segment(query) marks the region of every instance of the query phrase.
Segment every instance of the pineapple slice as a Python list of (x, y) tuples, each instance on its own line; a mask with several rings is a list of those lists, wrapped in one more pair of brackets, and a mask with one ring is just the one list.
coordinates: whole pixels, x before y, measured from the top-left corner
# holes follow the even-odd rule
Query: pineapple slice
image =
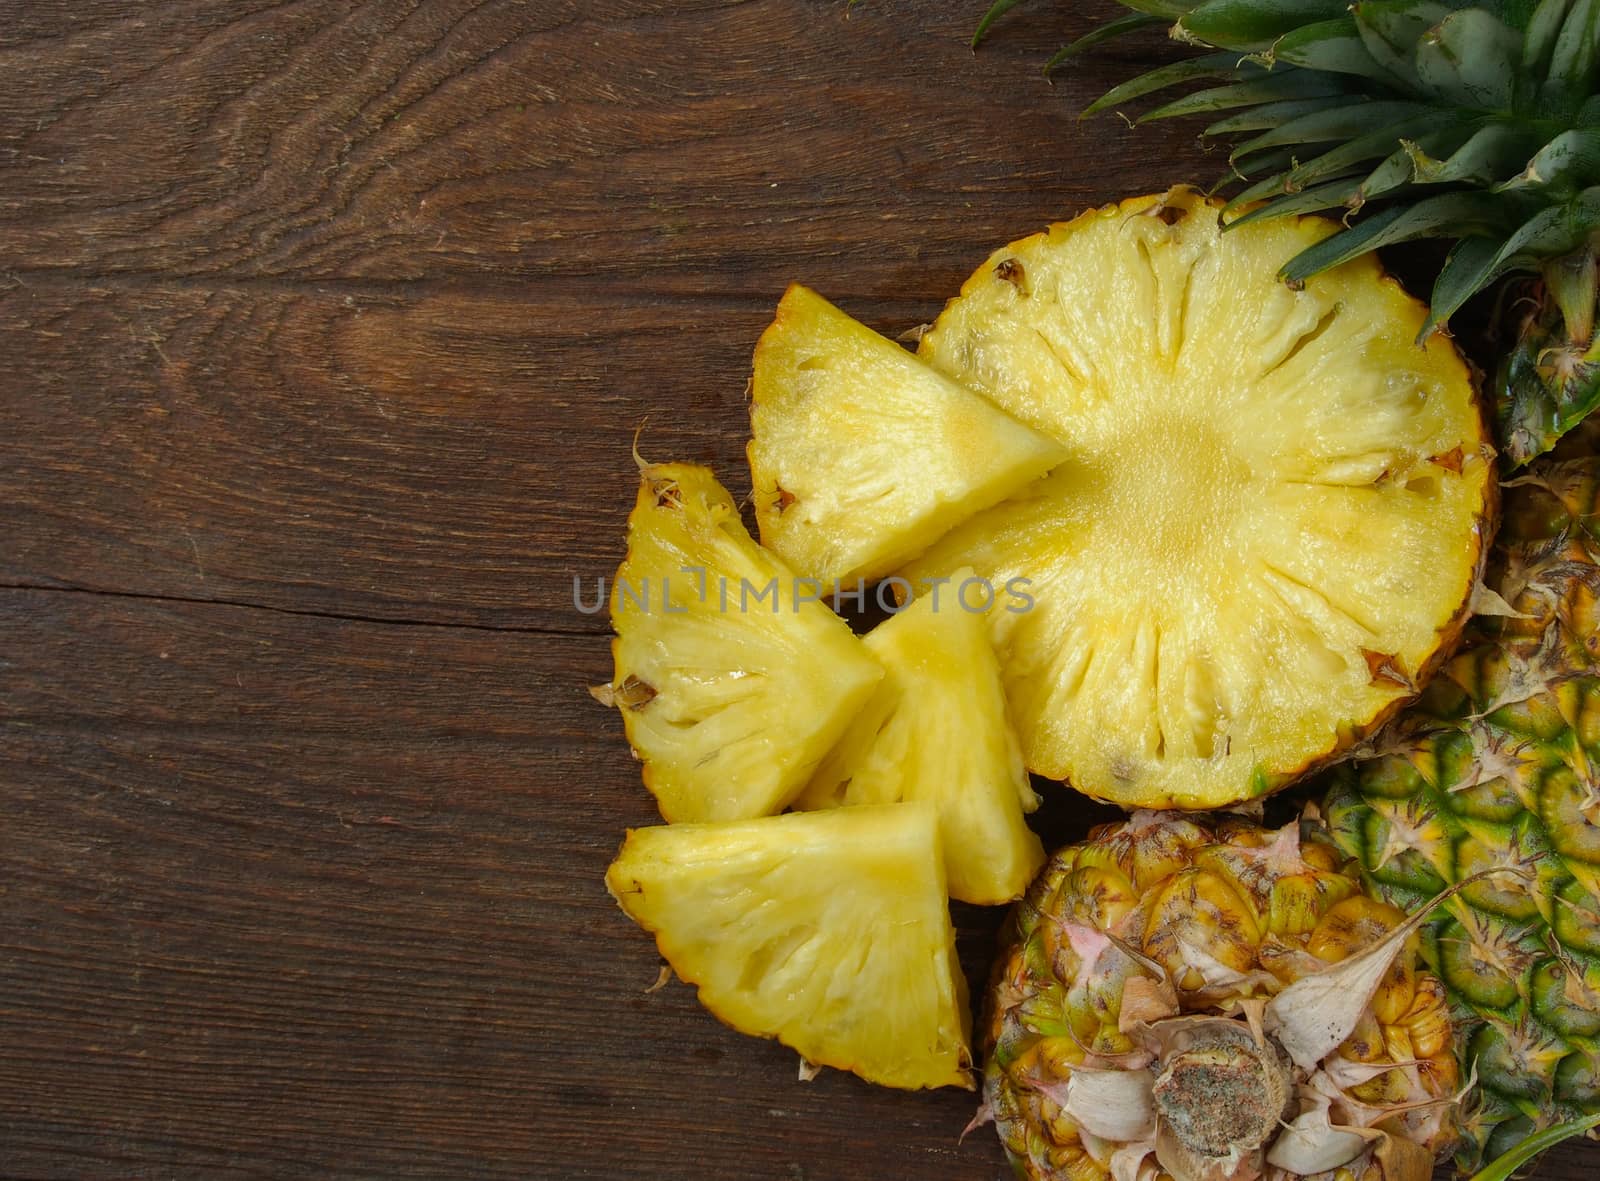
[(966, 608), (958, 593), (971, 571), (961, 571), (948, 585), (918, 599), (867, 634), (864, 643), (887, 671), (883, 683), (821, 765), (794, 805), (803, 809), (927, 799), (938, 811), (950, 896), (969, 903), (997, 906), (1020, 897), (1045, 860), (1044, 848), (1023, 817), (1040, 803), (1031, 787), (1014, 732), (1007, 721), (999, 667), (984, 616)]
[(803, 813), (721, 824), (665, 826), (631, 831), (607, 875), (607, 887), (630, 917), (656, 935), (659, 950), (680, 978), (698, 986), (701, 1001), (716, 1015), (741, 1032), (780, 1039), (812, 1063), (853, 1071), (871, 1082), (910, 1089), (954, 1085), (970, 1088), (969, 1011), (945, 895), (934, 808), (911, 803)]
[(1029, 768), (1124, 806), (1214, 808), (1278, 788), (1372, 730), (1413, 694), (1461, 630), (1479, 564), (1494, 491), (1484, 425), (1464, 363), (1446, 338), (1415, 342), (1426, 311), (1366, 257), (1291, 287), (1275, 278), (1279, 266), (1338, 227), (1322, 218), (1281, 218), (1221, 232), (1215, 205), (1186, 190), (1095, 211), (998, 251), (952, 301), (919, 346), (925, 359), (1067, 447), (1069, 459), (1015, 498), (967, 521), (901, 572), (913, 583), (970, 566), (997, 586), (1022, 578), (1031, 610), (1010, 604), (991, 613), (1009, 700)]
[(642, 465), (640, 493), (629, 521), (629, 548), (612, 591), (614, 679), (594, 696), (620, 709), (628, 739), (644, 765), (643, 776), (667, 821), (716, 821), (767, 815), (785, 808), (882, 678), (882, 670), (843, 621), (814, 600), (819, 588), (806, 585), (748, 535), (731, 498), (707, 468), (688, 464)]
[(1033, 480), (1063, 458), (1062, 449), (800, 285), (790, 286), (754, 353), (752, 439), (748, 449), (760, 538), (798, 570), (831, 586), (879, 578), (915, 556), (953, 526)]

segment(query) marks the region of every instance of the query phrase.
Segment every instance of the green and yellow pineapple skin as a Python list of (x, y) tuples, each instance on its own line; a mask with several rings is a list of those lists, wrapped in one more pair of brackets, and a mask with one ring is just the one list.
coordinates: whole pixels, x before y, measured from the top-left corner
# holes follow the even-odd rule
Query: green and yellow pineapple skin
[(1514, 341), (1496, 362), (1491, 389), (1503, 460), (1513, 469), (1550, 450), (1565, 434), (1580, 425), (1600, 404), (1600, 336), (1580, 327), (1572, 331), (1542, 280), (1508, 286), (1502, 305), (1520, 313), (1514, 327)]
[[(1140, 812), (1127, 821), (1098, 827), (1084, 841), (1056, 852), (1007, 923), (981, 1032), (985, 1064), (985, 1100), (1016, 1174), (1027, 1181), (1106, 1181), (1113, 1176), (1109, 1154), (1124, 1145), (1087, 1134), (1058, 1101), (1074, 1070), (1088, 1063), (1103, 1070), (1137, 1066), (1134, 1007), (1149, 1005), (1149, 989), (1137, 1000), (1129, 984), (1148, 986), (1151, 974), (1130, 952), (1158, 963), (1175, 985), (1183, 1017), (1229, 1014), (1276, 996), (1296, 981), (1362, 951), (1404, 920), (1400, 911), (1365, 894), (1353, 866), (1313, 824), (1274, 833), (1242, 818)], [(1405, 1176), (1426, 1175), (1434, 1156), (1449, 1149), (1455, 1134), (1448, 1100), (1460, 1083), (1443, 989), (1407, 948), (1387, 971), (1355, 1029), (1329, 1059), (1337, 1071), (1356, 1072), (1334, 1103), (1335, 1123), (1346, 1122), (1363, 1104), (1372, 1124), (1415, 1146)], [(1382, 1168), (1369, 1152), (1322, 1176), (1339, 1181), (1381, 1181)], [(1169, 1171), (1124, 1175), (1172, 1181)]]
[[(1189, 92), (1144, 114), (1144, 119), (1200, 114), (1214, 120), (1204, 133), (1231, 146), (1226, 184), (1235, 187), (1234, 209), (1261, 203), (1240, 222), (1335, 209), (1349, 222), (1345, 231), (1306, 250), (1285, 266), (1284, 277), (1297, 282), (1368, 250), (1423, 237), (1456, 242), (1433, 288), (1428, 329), (1447, 320), (1468, 298), (1510, 274), (1533, 273), (1538, 285), (1500, 304), (1509, 318), (1533, 306), (1493, 380), (1501, 459), (1513, 469), (1547, 450), (1600, 402), (1600, 336), (1597, 332), (1597, 244), (1600, 238), (1600, 19), (1591, 0), (1543, 0), (1512, 4), (1470, 0), (1298, 0), (1288, 3), (1229, 0), (1121, 0), (1137, 12), (1093, 32), (1056, 58), (1127, 32), (1168, 23), (1172, 38), (1210, 52), (1145, 73), (1111, 90), (1088, 109), (1099, 112), (1174, 86)], [(999, 0), (983, 26), (1013, 4)]]
[(1504, 525), (1488, 580), (1517, 614), (1479, 616), (1464, 647), (1374, 756), (1333, 770), (1325, 811), (1340, 845), (1359, 860), (1378, 892), (1402, 906), (1420, 905), (1449, 884), (1485, 870), (1503, 867), (1520, 873), (1475, 883), (1449, 902), (1426, 930), (1423, 949), (1468, 1024), (1461, 1050), (1463, 1068), (1477, 1071), (1479, 1098), (1460, 1163), (1470, 1169), (1508, 1149), (1534, 1130), (1600, 1111), (1600, 658), (1600, 458), (1561, 461), (1544, 460), (1507, 493)]

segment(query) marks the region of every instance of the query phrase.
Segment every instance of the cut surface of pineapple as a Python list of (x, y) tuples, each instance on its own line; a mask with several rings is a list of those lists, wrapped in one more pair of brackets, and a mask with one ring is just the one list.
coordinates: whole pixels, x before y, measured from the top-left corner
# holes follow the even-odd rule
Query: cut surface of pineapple
[(1069, 457), (1044, 478), (950, 533), (902, 571), (915, 587), (968, 565), (997, 586), (1022, 578), (1029, 601), (990, 612), (1010, 703), (1029, 768), (1124, 806), (1215, 808), (1278, 788), (1366, 734), (1413, 694), (1461, 629), (1482, 553), (1495, 492), (1482, 419), (1464, 362), (1442, 335), (1414, 343), (1426, 312), (1367, 257), (1290, 288), (1275, 276), (1281, 264), (1337, 227), (1321, 218), (1287, 218), (1221, 231), (1216, 205), (1185, 189), (1091, 212), (994, 253), (920, 342), (924, 358), (1064, 445)]
[(748, 447), (760, 538), (800, 572), (832, 586), (881, 577), (919, 553), (950, 528), (1041, 475), (1064, 456), (1060, 447), (800, 285), (790, 286), (755, 351), (752, 382), (752, 440)]
[(680, 978), (697, 986), (702, 1003), (722, 1020), (744, 1033), (777, 1038), (811, 1063), (853, 1071), (873, 1083), (910, 1089), (971, 1084), (967, 995), (949, 919), (934, 809), (928, 804), (909, 803), (804, 813), (722, 824), (672, 825), (631, 831), (607, 875), (607, 887), (630, 917), (656, 935), (659, 950)]
[(629, 741), (643, 763), (643, 778), (668, 821), (728, 820), (772, 814), (789, 803), (883, 676), (881, 668), (843, 621), (812, 598), (815, 588), (797, 584), (792, 572), (750, 538), (729, 495), (707, 468), (690, 464), (643, 465), (639, 495), (629, 521), (629, 549), (612, 588), (614, 681), (593, 691), (597, 698), (620, 709)]
[(795, 802), (802, 809), (926, 800), (937, 808), (949, 888), (953, 898), (980, 905), (997, 905), (1019, 898), (1044, 862), (1044, 849), (1023, 816), (1040, 802), (1031, 787), (1015, 735), (1007, 719), (1000, 673), (984, 617), (962, 605), (957, 589), (971, 571), (961, 573), (941, 594), (924, 596), (873, 629), (863, 641), (885, 670), (884, 680)]

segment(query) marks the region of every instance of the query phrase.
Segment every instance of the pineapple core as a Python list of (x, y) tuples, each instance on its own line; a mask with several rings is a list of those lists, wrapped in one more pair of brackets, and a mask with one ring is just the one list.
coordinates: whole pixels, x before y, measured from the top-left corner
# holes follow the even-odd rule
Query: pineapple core
[(1029, 768), (1124, 806), (1211, 808), (1275, 790), (1370, 731), (1410, 696), (1460, 630), (1471, 597), (1493, 495), (1490, 449), (1465, 363), (1441, 335), (1416, 343), (1426, 311), (1366, 257), (1291, 288), (1275, 277), (1281, 264), (1337, 227), (1321, 218), (1282, 218), (1223, 232), (1215, 204), (1182, 190), (1093, 212), (996, 252), (954, 299), (919, 346), (923, 359), (1063, 446), (1067, 458), (1041, 479), (955, 528), (900, 572), (917, 589), (968, 566), (997, 587), (1021, 578), (1031, 601), (990, 612), (1008, 697)]

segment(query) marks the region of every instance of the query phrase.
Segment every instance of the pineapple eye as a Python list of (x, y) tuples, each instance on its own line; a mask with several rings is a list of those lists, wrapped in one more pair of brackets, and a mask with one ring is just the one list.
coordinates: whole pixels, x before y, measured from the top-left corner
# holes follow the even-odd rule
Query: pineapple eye
[(1023, 265), (1017, 258), (1007, 258), (996, 264), (994, 270), (995, 276), (1001, 280), (1010, 284), (1015, 287), (1019, 294), (1025, 295), (1029, 294), (1026, 279), (1026, 273)]
[(656, 698), (657, 690), (642, 679), (630, 673), (617, 688), (615, 695), (618, 704), (625, 708), (635, 710), (640, 709)]

